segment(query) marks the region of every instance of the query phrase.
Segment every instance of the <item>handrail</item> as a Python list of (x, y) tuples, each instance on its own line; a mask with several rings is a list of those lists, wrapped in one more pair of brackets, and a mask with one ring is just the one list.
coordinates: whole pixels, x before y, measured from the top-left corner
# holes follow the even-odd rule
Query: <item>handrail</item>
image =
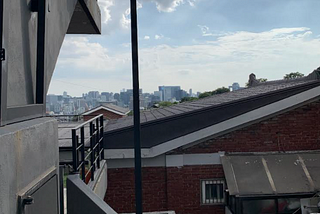
[[(100, 162), (104, 157), (103, 134), (103, 114), (101, 114), (71, 129), (72, 131), (72, 145), (73, 167), (73, 173), (81, 173), (81, 179), (85, 182), (88, 175), (90, 174), (90, 178), (93, 182), (94, 178), (94, 173), (96, 170), (96, 168), (100, 169)], [(85, 138), (84, 127), (89, 124), (90, 133), (89, 137)], [(85, 146), (86, 143), (90, 143), (90, 146)]]

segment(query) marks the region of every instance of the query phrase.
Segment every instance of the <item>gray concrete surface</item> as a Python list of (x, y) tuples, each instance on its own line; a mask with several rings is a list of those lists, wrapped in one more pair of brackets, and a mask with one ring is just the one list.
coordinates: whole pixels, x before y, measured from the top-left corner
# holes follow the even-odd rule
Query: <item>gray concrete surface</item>
[[(31, 0), (11, 0), (9, 1), (4, 1), (4, 22), (3, 45), (6, 50), (6, 59), (3, 63), (3, 72), (8, 73), (7, 90), (7, 103), (8, 107), (35, 104), (36, 59), (37, 39), (37, 13), (30, 10)], [(83, 28), (77, 32), (86, 33), (100, 33), (101, 29), (101, 14), (96, 0), (86, 0), (84, 5), (88, 8), (77, 15), (77, 19), (72, 19), (76, 21), (71, 22), (78, 0), (47, 0), (46, 31), (46, 51), (45, 60), (47, 81), (46, 84), (48, 90), (50, 82), (64, 38), (70, 26), (73, 29)], [(91, 22), (78, 22), (78, 19), (86, 19), (89, 15)], [(96, 31), (90, 30), (93, 28), (91, 25), (95, 26)]]
[(96, 171), (95, 174), (95, 180), (88, 183), (88, 185), (93, 191), (96, 195), (98, 195), (103, 201), (107, 190), (107, 177), (108, 179), (107, 172), (107, 164), (105, 160), (104, 160), (100, 163), (101, 168)]
[(17, 214), (17, 194), (21, 191), (25, 191), (25, 188), (39, 180), (49, 169), (56, 168), (56, 172), (58, 175), (59, 162), (57, 121), (51, 118), (41, 118), (2, 127), (0, 130), (0, 176), (1, 180), (0, 185), (0, 214)]
[(79, 175), (69, 175), (67, 181), (67, 204), (68, 214), (86, 214), (90, 213), (99, 214), (116, 214), (116, 212), (97, 195), (79, 178)]

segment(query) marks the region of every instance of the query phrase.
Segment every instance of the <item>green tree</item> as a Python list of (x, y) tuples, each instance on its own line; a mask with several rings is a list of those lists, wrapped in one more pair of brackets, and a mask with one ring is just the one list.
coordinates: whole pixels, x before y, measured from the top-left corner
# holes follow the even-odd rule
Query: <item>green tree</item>
[(212, 95), (212, 93), (210, 92), (203, 92), (205, 93), (200, 93), (199, 98), (199, 99), (203, 99), (204, 98)]
[(304, 77), (304, 74), (303, 74), (299, 72), (292, 72), (290, 73), (285, 75), (284, 78), (284, 79), (288, 80), (291, 79), (295, 79), (299, 78)]
[(170, 106), (175, 104), (173, 103), (168, 101), (165, 101), (157, 103), (159, 106), (160, 107), (165, 107)]
[(227, 93), (225, 92), (229, 92), (231, 91), (227, 88), (223, 87), (219, 88), (215, 89), (217, 90), (202, 93), (199, 95), (199, 99), (200, 99), (210, 96), (218, 94)]
[(222, 87), (220, 88), (219, 88), (211, 92), (213, 96), (215, 94), (220, 94), (228, 92), (230, 92), (230, 90), (228, 88)]
[(183, 97), (180, 102), (183, 103), (183, 102), (192, 101), (198, 100), (198, 98), (194, 97)]

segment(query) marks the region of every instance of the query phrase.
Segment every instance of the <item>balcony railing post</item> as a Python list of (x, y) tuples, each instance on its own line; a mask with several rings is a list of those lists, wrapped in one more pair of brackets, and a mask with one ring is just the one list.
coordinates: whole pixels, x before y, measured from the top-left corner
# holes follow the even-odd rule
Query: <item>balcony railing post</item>
[(95, 144), (96, 148), (97, 160), (97, 168), (100, 169), (100, 133), (99, 118), (97, 118), (96, 121), (96, 125), (95, 140), (96, 140)]
[(85, 169), (85, 141), (84, 126), (82, 126), (80, 130), (81, 139), (81, 143), (82, 147), (81, 148), (82, 164), (81, 169), (82, 167), (81, 171), (82, 169), (81, 175), (82, 173), (82, 180), (85, 181), (85, 172), (86, 174)]
[(94, 130), (94, 126), (93, 122), (90, 122), (90, 149), (91, 155), (90, 153), (91, 169), (91, 180), (95, 180), (94, 179), (95, 163), (94, 162), (95, 157), (94, 146), (94, 136), (93, 134)]
[(104, 157), (104, 129), (103, 116), (101, 116), (100, 119), (100, 125), (101, 129), (100, 136), (101, 134), (100, 139), (102, 139), (101, 142), (101, 149), (102, 147), (101, 158), (103, 161)]
[(76, 131), (74, 128), (72, 131), (72, 145), (73, 161), (73, 172), (77, 172), (77, 148)]
[[(86, 182), (86, 178), (90, 175), (92, 181), (95, 176), (94, 174), (97, 168), (101, 168), (101, 160), (104, 159), (103, 148), (103, 115), (100, 115), (91, 119), (72, 129), (72, 134), (73, 170), (75, 174), (80, 172), (82, 181)], [(87, 127), (89, 124), (89, 133), (86, 134)], [(85, 147), (90, 143), (89, 147)], [(88, 138), (85, 136), (89, 134)]]

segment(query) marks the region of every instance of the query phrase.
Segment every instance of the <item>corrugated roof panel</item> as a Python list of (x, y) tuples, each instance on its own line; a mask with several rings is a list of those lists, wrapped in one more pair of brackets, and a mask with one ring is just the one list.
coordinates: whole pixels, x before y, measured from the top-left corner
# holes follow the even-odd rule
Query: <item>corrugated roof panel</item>
[(237, 195), (241, 196), (256, 195), (288, 194), (312, 193), (318, 190), (320, 185), (320, 162), (318, 161), (320, 158), (320, 153), (290, 153), (286, 154), (274, 154), (252, 155), (227, 155), (221, 157), (223, 167), (230, 195)]

